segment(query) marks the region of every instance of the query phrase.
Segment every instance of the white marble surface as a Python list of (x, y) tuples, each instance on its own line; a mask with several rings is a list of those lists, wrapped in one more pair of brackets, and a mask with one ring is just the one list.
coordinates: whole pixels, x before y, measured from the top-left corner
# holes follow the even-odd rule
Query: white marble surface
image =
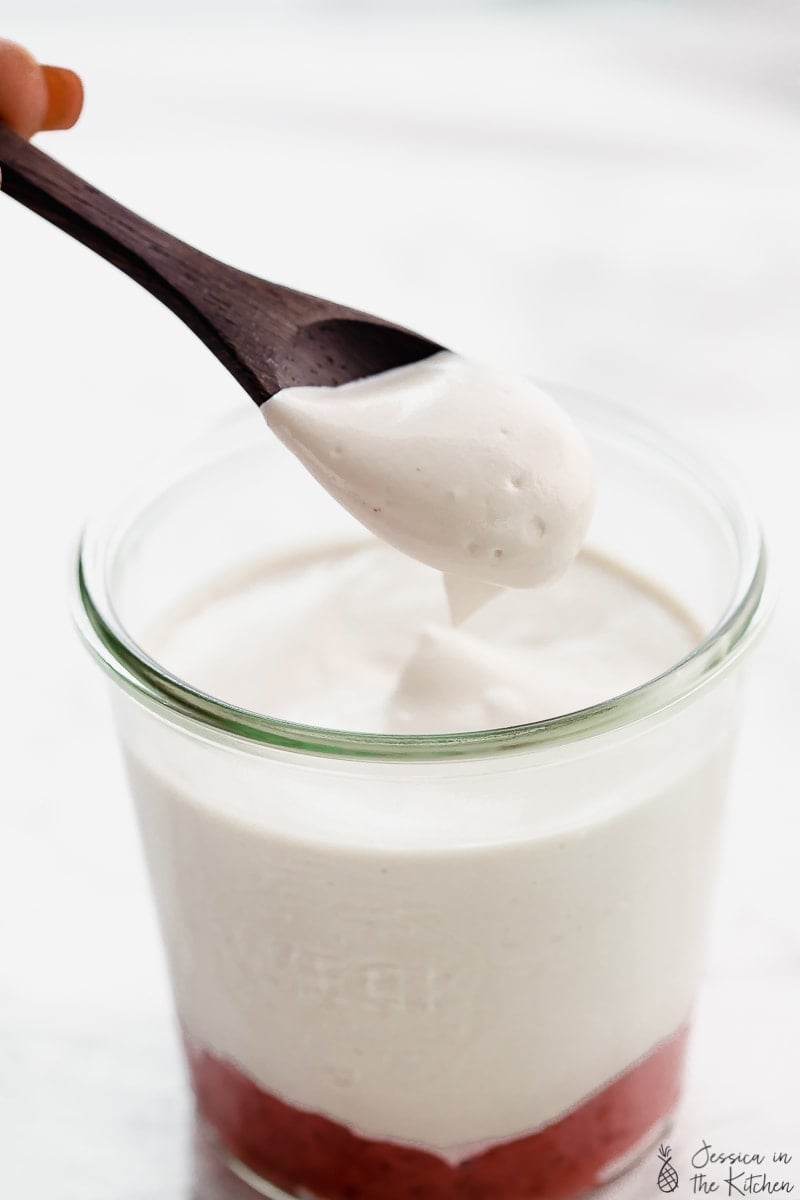
[[(800, 341), (800, 9), (793, 3), (561, 4), (379, 19), (367, 9), (340, 18), (195, 20), (176, 1), (134, 26), (112, 18), (42, 20), (16, 0), (0, 31), (84, 72), (89, 87), (85, 120), (72, 135), (42, 137), (42, 144), (112, 193), (211, 252), (279, 280), (385, 313), (481, 357), (505, 359), (542, 377), (571, 381), (645, 409), (733, 462), (766, 519), (782, 599), (770, 634), (753, 666), (749, 708), (737, 768), (708, 975), (699, 1005), (689, 1083), (672, 1143), (686, 1194), (689, 1157), (703, 1139), (722, 1149), (793, 1152), (795, 1163), (772, 1171), (800, 1187), (800, 962), (797, 769), (800, 571), (797, 562)], [(223, 1184), (191, 1166), (189, 1112), (157, 934), (100, 681), (70, 630), (68, 574), (76, 532), (95, 495), (164, 445), (242, 402), (235, 386), (178, 322), (111, 269), (16, 205), (0, 198), (0, 332), (4, 434), (0, 441), (4, 553), (2, 658), (3, 794), (0, 881), (0, 1196), (22, 1200), (218, 1200)], [(653, 1158), (612, 1191), (627, 1198), (657, 1196)]]

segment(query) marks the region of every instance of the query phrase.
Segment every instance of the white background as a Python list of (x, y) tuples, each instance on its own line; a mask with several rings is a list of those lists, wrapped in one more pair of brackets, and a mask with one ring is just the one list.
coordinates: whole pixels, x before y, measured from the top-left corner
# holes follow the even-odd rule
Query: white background
[[(462, 351), (594, 390), (646, 411), (735, 465), (767, 525), (781, 603), (754, 668), (737, 770), (709, 970), (697, 1015), (690, 1079), (672, 1146), (688, 1194), (688, 1158), (704, 1138), (720, 1149), (794, 1152), (784, 1176), (800, 1188), (800, 959), (797, 771), (800, 571), (797, 564), (800, 337), (800, 7), (791, 3), (563, 3), (503, 5), (232, 5), (118, 7), (15, 2), (0, 17), (0, 34), (24, 42), (44, 60), (75, 66), (87, 80), (86, 114), (76, 131), (42, 137), (39, 144), (131, 207), (217, 256), (279, 281), (388, 315)], [(245, 399), (214, 360), (173, 317), (111, 268), (11, 201), (0, 196), (0, 482), (2, 486), (2, 838), (0, 842), (0, 1196), (18, 1200), (210, 1200), (222, 1191), (210, 1181), (192, 1183), (186, 1098), (155, 925), (99, 677), (75, 643), (68, 616), (71, 552), (82, 518), (109, 485)], [(654, 1197), (657, 1162), (649, 1161), (616, 1191), (625, 1196)]]

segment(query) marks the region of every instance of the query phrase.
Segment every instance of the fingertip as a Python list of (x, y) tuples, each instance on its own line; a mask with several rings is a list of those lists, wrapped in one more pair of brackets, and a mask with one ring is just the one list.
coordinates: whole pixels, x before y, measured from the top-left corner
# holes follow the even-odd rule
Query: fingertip
[(29, 137), (40, 128), (42, 118), (47, 106), (47, 95), (45, 82), (38, 64), (31, 54), (16, 43), (0, 40), (0, 118), (23, 137)]
[(84, 98), (84, 91), (81, 79), (74, 71), (66, 68), (42, 65), (41, 69), (47, 91), (47, 106), (41, 125), (43, 131), (68, 129), (76, 123), (82, 110)]

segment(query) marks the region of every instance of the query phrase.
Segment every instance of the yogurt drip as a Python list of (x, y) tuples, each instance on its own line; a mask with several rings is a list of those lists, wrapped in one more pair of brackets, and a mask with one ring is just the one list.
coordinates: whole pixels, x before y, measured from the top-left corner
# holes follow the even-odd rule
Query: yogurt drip
[(472, 617), (467, 628), (451, 628), (436, 573), (375, 540), (281, 561), (268, 561), (218, 582), (211, 597), (203, 591), (149, 632), (145, 647), (173, 673), (222, 700), (283, 719), (333, 728), (397, 734), (444, 733), (509, 726), (553, 717), (595, 704), (640, 685), (684, 657), (702, 634), (679, 608), (650, 585), (611, 562), (585, 551), (556, 584), (527, 592), (511, 588)]
[(559, 406), (526, 378), (513, 376), (444, 351), (423, 361), (335, 388), (299, 387), (281, 390), (262, 408), (268, 425), (337, 501), (381, 540), (444, 574), (454, 622), (462, 621), (500, 588), (529, 588), (558, 579), (577, 555), (591, 519), (594, 495), (593, 470), (589, 451), (579, 431)]

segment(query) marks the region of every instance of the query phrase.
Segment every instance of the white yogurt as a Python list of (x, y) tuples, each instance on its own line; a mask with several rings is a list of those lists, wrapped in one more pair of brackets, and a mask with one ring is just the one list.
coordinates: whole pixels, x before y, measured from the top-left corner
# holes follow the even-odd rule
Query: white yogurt
[(303, 387), (284, 389), (262, 407), (269, 426), (335, 499), (384, 542), (470, 586), (455, 589), (454, 612), (460, 619), (498, 587), (528, 588), (558, 578), (577, 555), (589, 525), (594, 499), (593, 469), (587, 445), (567, 414), (532, 382), (443, 352), (423, 361), (336, 388)]
[[(266, 1091), (373, 1138), (423, 1146), (450, 1162), (554, 1122), (679, 1030), (687, 1022), (701, 960), (709, 883), (728, 754), (728, 739), (715, 693), (584, 742), (474, 760), (401, 762), (336, 759), (197, 735), (118, 697), (118, 711), (182, 1021), (191, 1039), (237, 1066)], [(388, 733), (439, 733), (518, 724), (583, 708), (634, 688), (683, 658), (699, 632), (667, 599), (611, 562), (579, 552), (591, 515), (593, 484), (588, 451), (566, 416), (532, 385), (445, 355), (340, 389), (290, 389), (267, 402), (269, 425), (337, 500), (385, 542), (278, 563), (223, 581), (153, 629), (145, 648), (168, 669), (198, 688), (240, 707), (307, 724)], [(462, 629), (449, 626), (442, 582), (430, 567), (445, 573), (458, 618), (495, 595)]]
[(325, 727), (388, 733), (441, 733), (520, 724), (574, 711), (632, 689), (678, 662), (701, 634), (668, 599), (601, 558), (584, 553), (555, 585), (529, 590), (508, 590), (459, 629), (450, 628), (444, 596), (437, 573), (375, 541), (348, 549), (267, 565), (225, 582), (176, 613), (150, 635), (153, 653), (172, 673), (227, 702), (286, 719)]
[[(121, 696), (117, 704), (181, 1017), (191, 1038), (241, 1068), (257, 1085), (301, 1109), (321, 1113), (365, 1136), (423, 1146), (449, 1161), (549, 1124), (623, 1071), (686, 1023), (701, 966), (709, 885), (728, 756), (728, 721), (719, 718), (716, 690), (703, 700), (584, 743), (475, 761), (396, 763), (327, 759), (266, 747), (248, 751), (173, 728)], [(450, 657), (452, 631), (441, 631), (444, 603), (434, 574), (383, 546), (244, 575), (164, 623), (147, 646), (158, 659), (198, 686), (246, 706), (343, 725), (460, 724), (485, 720), (478, 701), (496, 670), (540, 710), (572, 707), (633, 685), (689, 649), (698, 633), (659, 595), (599, 559), (582, 558), (552, 589), (506, 595), (474, 617), (469, 637), (496, 649), (496, 657), (458, 652), (455, 686), (428, 708), (427, 653), (412, 655), (420, 635), (441, 665)], [(517, 696), (487, 699), (492, 715), (517, 713)], [(508, 670), (508, 656), (531, 662), (529, 670)], [(429, 633), (419, 634), (419, 613), (431, 617)]]

